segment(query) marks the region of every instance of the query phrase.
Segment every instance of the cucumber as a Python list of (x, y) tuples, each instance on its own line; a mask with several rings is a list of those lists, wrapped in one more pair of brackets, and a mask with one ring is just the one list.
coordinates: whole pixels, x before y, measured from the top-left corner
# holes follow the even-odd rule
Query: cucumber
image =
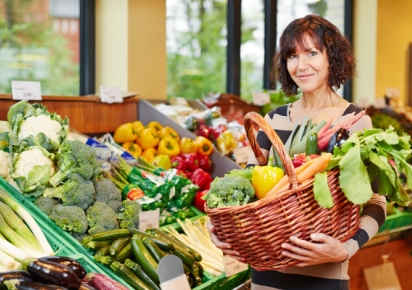
[(146, 237), (152, 240), (156, 243), (159, 248), (165, 251), (170, 251), (174, 248), (173, 244), (168, 241), (166, 241), (163, 239), (157, 237), (148, 233), (143, 232), (136, 229), (130, 229), (131, 233), (135, 235), (137, 235), (141, 238)]
[(127, 259), (124, 263), (125, 266), (127, 267), (137, 276), (144, 282), (151, 287), (156, 290), (160, 290), (160, 289), (159, 285), (154, 282), (150, 277), (143, 269), (138, 263), (136, 263), (129, 259)]
[(106, 240), (115, 239), (123, 237), (126, 237), (131, 235), (130, 231), (126, 229), (116, 229), (112, 230), (109, 230), (93, 234), (89, 235), (90, 239), (94, 241), (101, 241)]
[(111, 245), (109, 252), (110, 255), (115, 256), (128, 244), (130, 243), (131, 237), (125, 237), (123, 238), (119, 238), (114, 241)]
[(150, 289), (150, 287), (136, 276), (130, 269), (123, 264), (120, 263), (116, 261), (110, 265), (110, 267), (114, 272), (116, 274), (120, 276), (126, 282), (135, 289), (140, 290), (145, 290)]
[(131, 242), (132, 250), (136, 258), (139, 263), (152, 279), (154, 281), (159, 284), (159, 278), (157, 273), (157, 269), (158, 265), (154, 259), (150, 254), (144, 245), (141, 239), (136, 235), (134, 235), (131, 240)]
[(166, 256), (166, 254), (150, 239), (145, 237), (143, 238), (142, 239), (143, 243), (156, 262), (159, 263), (162, 258)]
[(307, 137), (306, 142), (306, 156), (310, 156), (312, 154), (318, 154), (318, 135), (316, 131), (312, 131)]

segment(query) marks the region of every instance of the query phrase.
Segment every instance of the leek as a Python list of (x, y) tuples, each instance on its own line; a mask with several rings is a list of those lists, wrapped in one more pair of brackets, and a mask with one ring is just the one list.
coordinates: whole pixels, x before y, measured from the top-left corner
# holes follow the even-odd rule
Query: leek
[(7, 205), (2, 202), (0, 202), (0, 214), (3, 216), (4, 220), (9, 226), (12, 229), (24, 239), (34, 250), (38, 251), (42, 251), (42, 249), (40, 245), (37, 240), (29, 229), (26, 225), (16, 213)]
[(15, 261), (14, 258), (13, 258), (4, 252), (0, 249), (0, 264), (6, 268), (8, 270), (16, 270), (18, 266), (18, 262)]
[(5, 239), (1, 238), (0, 239), (0, 249), (4, 252), (18, 261), (23, 261), (23, 260), (28, 258), (28, 254), (24, 251), (14, 245)]
[(6, 204), (18, 215), (19, 215), (28, 226), (36, 238), (42, 249), (42, 252), (47, 255), (53, 255), (54, 253), (50, 245), (41, 229), (37, 223), (27, 210), (9, 196), (10, 195), (0, 188), (0, 200)]

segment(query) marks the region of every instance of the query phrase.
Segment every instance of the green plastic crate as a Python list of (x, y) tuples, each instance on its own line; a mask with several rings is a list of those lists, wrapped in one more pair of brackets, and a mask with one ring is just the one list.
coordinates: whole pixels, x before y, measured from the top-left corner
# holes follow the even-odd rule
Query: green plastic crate
[(209, 290), (231, 290), (239, 286), (247, 281), (251, 276), (251, 270), (249, 269), (247, 270), (239, 273), (229, 277), (226, 277), (225, 273), (212, 279), (193, 289), (200, 290), (206, 289)]
[(412, 225), (412, 212), (404, 212), (400, 211), (396, 208), (394, 208), (394, 213), (390, 215), (387, 216), (385, 221), (381, 228), (380, 227), (379, 232), (383, 232), (388, 231), (399, 228)]

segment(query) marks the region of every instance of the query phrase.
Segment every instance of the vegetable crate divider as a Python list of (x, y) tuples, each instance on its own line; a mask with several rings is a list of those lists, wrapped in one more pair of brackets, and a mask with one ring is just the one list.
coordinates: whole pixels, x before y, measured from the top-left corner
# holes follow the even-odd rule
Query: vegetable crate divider
[[(149, 102), (145, 100), (141, 99), (138, 104), (138, 112), (139, 120), (144, 124), (148, 123), (155, 120), (161, 124), (165, 126), (169, 126), (173, 128), (178, 133), (180, 137), (185, 137), (195, 139), (196, 135), (186, 129), (171, 118), (165, 115), (159, 111)], [(229, 158), (223, 155), (222, 155), (216, 148), (210, 156), (210, 158), (214, 165), (211, 173), (211, 177), (222, 176), (232, 169), (240, 169), (241, 167), (236, 163)]]
[(91, 271), (104, 274), (121, 283), (130, 289), (134, 289), (127, 284), (124, 280), (117, 275), (110, 269), (101, 264), (94, 261), (94, 257), (90, 250), (84, 247), (74, 238), (68, 232), (64, 231), (53, 222), (38, 208), (34, 204), (31, 199), (24, 196), (0, 176), (0, 187), (6, 191), (13, 198), (23, 206), (31, 215), (39, 225), (57, 256), (62, 256), (79, 257), (82, 264), (87, 265), (86, 270), (90, 269)]
[(387, 216), (385, 221), (381, 228), (379, 229), (379, 233), (383, 233), (383, 232), (403, 227), (408, 226), (412, 226), (412, 212), (403, 212), (398, 209), (395, 207), (394, 209), (394, 213), (390, 215)]

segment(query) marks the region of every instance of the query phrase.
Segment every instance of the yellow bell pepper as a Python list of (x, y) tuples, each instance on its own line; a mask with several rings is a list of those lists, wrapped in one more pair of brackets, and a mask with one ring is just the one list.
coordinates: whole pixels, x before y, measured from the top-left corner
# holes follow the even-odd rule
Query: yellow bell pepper
[(170, 157), (167, 155), (159, 155), (155, 156), (152, 162), (153, 165), (157, 167), (159, 167), (165, 170), (167, 170), (171, 168), (172, 166)]
[(181, 139), (179, 145), (180, 145), (180, 149), (182, 154), (195, 153), (197, 153), (199, 146), (195, 140), (190, 138), (184, 137), (182, 138)]
[(198, 145), (199, 146), (197, 154), (198, 153), (202, 155), (206, 155), (209, 156), (213, 151), (214, 150), (213, 143), (208, 139), (202, 136), (197, 136), (196, 138), (196, 142)]
[(141, 155), (148, 163), (152, 163), (154, 159), (157, 154), (157, 150), (154, 148), (149, 148), (145, 150), (144, 150)]
[(284, 173), (282, 169), (278, 167), (266, 166), (254, 166), (252, 173), (252, 184), (255, 190), (255, 193), (258, 199), (264, 198), (269, 191), (280, 181), (284, 175)]
[(160, 136), (162, 139), (165, 138), (170, 137), (177, 140), (178, 143), (180, 141), (180, 137), (178, 133), (172, 128), (168, 126), (166, 126), (161, 129)]
[(142, 123), (141, 121), (136, 121), (132, 123), (133, 125), (133, 130), (135, 133), (139, 133), (143, 131), (145, 128), (145, 127)]
[(156, 147), (159, 143), (160, 142), (160, 138), (157, 134), (155, 130), (152, 128), (146, 128), (138, 134), (136, 141), (143, 150)]
[(226, 131), (222, 133), (221, 133), (217, 139), (216, 142), (218, 150), (223, 154), (227, 154), (233, 151), (237, 146), (237, 141), (233, 135), (230, 131)]
[(163, 127), (159, 122), (155, 121), (152, 121), (148, 123), (146, 127), (149, 128), (153, 128), (159, 136), (160, 134), (160, 133)]
[(130, 121), (130, 123), (126, 123), (119, 126), (116, 130), (113, 137), (116, 143), (123, 143), (133, 141), (137, 138), (138, 135), (137, 134), (133, 129), (133, 125)]
[(166, 155), (170, 157), (171, 158), (178, 156), (180, 153), (180, 148), (178, 142), (174, 139), (169, 137), (161, 140), (158, 147), (158, 154), (161, 155)]
[(128, 152), (134, 157), (136, 158), (141, 155), (142, 151), (141, 147), (137, 144), (133, 142), (126, 142), (122, 144), (122, 148), (123, 148)]

